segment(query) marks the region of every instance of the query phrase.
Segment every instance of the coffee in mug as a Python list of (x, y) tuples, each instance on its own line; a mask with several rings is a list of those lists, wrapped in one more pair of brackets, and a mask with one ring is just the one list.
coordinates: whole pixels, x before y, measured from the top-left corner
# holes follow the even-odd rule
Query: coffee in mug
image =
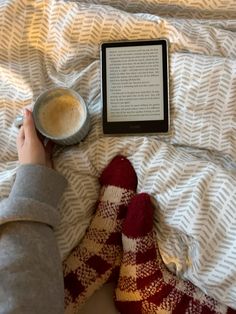
[(73, 96), (69, 94), (62, 94), (55, 98), (52, 98), (39, 107), (38, 114), (38, 120), (43, 130), (50, 136), (55, 137), (61, 138), (70, 136), (76, 133), (77, 131), (82, 125), (85, 119), (85, 113), (83, 108)]
[(33, 115), (36, 127), (44, 136), (59, 144), (66, 145), (74, 144), (79, 142), (88, 134), (90, 127), (90, 121), (88, 109), (83, 99), (79, 94), (72, 90), (67, 88), (56, 88), (47, 91), (40, 95), (36, 101), (33, 110)]

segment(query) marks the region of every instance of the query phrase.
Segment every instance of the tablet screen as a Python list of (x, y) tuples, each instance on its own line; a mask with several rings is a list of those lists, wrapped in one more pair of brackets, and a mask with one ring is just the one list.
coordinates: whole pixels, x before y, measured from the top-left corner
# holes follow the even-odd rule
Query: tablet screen
[[(163, 49), (163, 45), (156, 41), (149, 41), (147, 42), (141, 41), (137, 42), (109, 43), (103, 44), (103, 56), (102, 60), (103, 66), (103, 103), (105, 115), (105, 129), (110, 126), (111, 134), (113, 129), (114, 133), (119, 132), (119, 128), (129, 133), (131, 130), (141, 132), (158, 132), (158, 128), (152, 127), (149, 121), (158, 121), (163, 123), (165, 119), (169, 120), (165, 112), (165, 102), (168, 106), (167, 62), (166, 49)], [(146, 127), (140, 122), (145, 122)], [(159, 132), (163, 131), (159, 127)], [(164, 59), (163, 52), (165, 53)]]
[(148, 45), (146, 46), (139, 46), (123, 47), (107, 48), (106, 56), (107, 64), (106, 70), (107, 84), (107, 122), (153, 120), (153, 117), (158, 120), (164, 120), (163, 109), (163, 87), (162, 60), (162, 46)]

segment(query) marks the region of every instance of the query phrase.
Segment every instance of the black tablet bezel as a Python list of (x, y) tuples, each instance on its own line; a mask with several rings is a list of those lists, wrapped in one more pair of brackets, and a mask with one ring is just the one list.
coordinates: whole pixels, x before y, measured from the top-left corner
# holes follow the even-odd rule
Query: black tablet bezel
[[(155, 133), (167, 133), (169, 130), (169, 86), (168, 63), (168, 43), (167, 39), (158, 39), (156, 40), (151, 40), (129, 41), (107, 42), (102, 43), (100, 47), (101, 59), (101, 77), (102, 83), (101, 88), (103, 111), (103, 134), (120, 134)], [(162, 45), (162, 56), (163, 84), (163, 88), (164, 120), (135, 121), (115, 122), (107, 122), (107, 91), (106, 68), (106, 48), (118, 47), (137, 46), (144, 46), (147, 45)]]

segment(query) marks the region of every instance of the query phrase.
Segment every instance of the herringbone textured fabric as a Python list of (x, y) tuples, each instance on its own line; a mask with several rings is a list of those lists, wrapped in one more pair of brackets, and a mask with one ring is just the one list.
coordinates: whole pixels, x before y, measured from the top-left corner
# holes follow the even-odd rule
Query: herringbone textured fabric
[[(98, 177), (105, 165), (117, 154), (128, 156), (137, 171), (139, 182), (138, 189), (153, 195), (161, 207), (155, 213), (155, 225), (156, 237), (162, 258), (171, 271), (189, 280), (213, 297), (228, 305), (236, 307), (236, 231), (235, 226), (236, 216), (236, 105), (236, 0), (170, 0), (131, 0), (58, 1), (52, 0), (2, 0), (0, 4), (0, 185), (0, 198), (5, 197), (9, 194), (18, 163), (15, 143), (17, 131), (14, 126), (15, 115), (22, 112), (23, 107), (32, 103), (45, 89), (57, 86), (71, 87), (81, 94), (88, 106), (91, 114), (92, 129), (83, 143), (64, 149), (57, 148), (54, 157), (56, 169), (67, 177), (69, 185), (60, 205), (61, 222), (56, 235), (63, 260), (81, 240), (91, 221), (94, 206), (99, 194)], [(167, 136), (103, 137), (101, 122), (102, 103), (101, 105), (99, 47), (102, 41), (155, 38), (166, 37), (170, 44), (170, 132)]]

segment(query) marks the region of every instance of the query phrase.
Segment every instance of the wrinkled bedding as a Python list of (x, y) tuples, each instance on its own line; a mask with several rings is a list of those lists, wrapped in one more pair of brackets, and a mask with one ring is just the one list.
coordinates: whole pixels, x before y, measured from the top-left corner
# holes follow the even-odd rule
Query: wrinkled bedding
[[(236, 309), (236, 81), (236, 1), (211, 0), (199, 1), (190, 0), (174, 1), (157, 0), (133, 1), (58, 1), (4, 0), (0, 4), (0, 198), (6, 197), (9, 193), (18, 164), (15, 142), (18, 130), (14, 126), (14, 118), (27, 105), (31, 105), (43, 90), (57, 86), (71, 87), (80, 93), (88, 105), (92, 122), (92, 129), (86, 139), (78, 145), (65, 148), (57, 147), (54, 154), (55, 168), (69, 180), (69, 186), (60, 204), (61, 222), (56, 233), (62, 258), (66, 257), (72, 249), (82, 238), (90, 222), (99, 191), (98, 176), (105, 165), (117, 154), (125, 154), (134, 166), (138, 176), (138, 192), (149, 192), (158, 204), (155, 214), (155, 228), (158, 246), (163, 260), (167, 267), (179, 276), (192, 282), (206, 293), (224, 304)], [(170, 43), (170, 98), (171, 132), (165, 136), (104, 137), (102, 133), (101, 114), (99, 45), (102, 41), (126, 39), (145, 39), (167, 37)]]

